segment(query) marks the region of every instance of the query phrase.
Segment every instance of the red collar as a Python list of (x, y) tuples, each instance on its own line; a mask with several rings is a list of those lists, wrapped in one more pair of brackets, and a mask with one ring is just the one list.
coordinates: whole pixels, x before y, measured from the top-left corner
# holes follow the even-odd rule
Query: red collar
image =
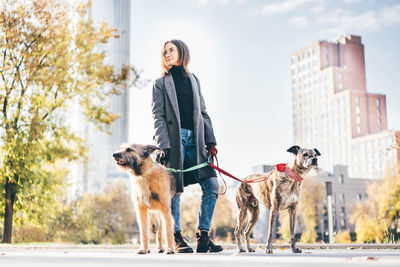
[(288, 164), (281, 163), (283, 164), (277, 164), (276, 167), (277, 171), (282, 172), (283, 172), (289, 176), (297, 181), (302, 182), (304, 179), (300, 176), (291, 170), (287, 165)]

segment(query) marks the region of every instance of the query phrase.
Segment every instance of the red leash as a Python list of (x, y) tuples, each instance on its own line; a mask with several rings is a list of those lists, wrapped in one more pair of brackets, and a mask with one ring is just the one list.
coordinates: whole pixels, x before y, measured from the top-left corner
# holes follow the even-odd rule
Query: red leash
[[(245, 181), (238, 178), (220, 168), (212, 163), (212, 156), (210, 156), (209, 159), (208, 164), (213, 168), (219, 172), (221, 175), (221, 173), (239, 182), (248, 184), (249, 183), (256, 183), (260, 182), (267, 181), (269, 177), (269, 174), (268, 176), (253, 178), (255, 179)], [(291, 170), (285, 163), (283, 163), (275, 165), (277, 171), (286, 173), (288, 176), (296, 180), (297, 181), (302, 182), (303, 178), (298, 175)], [(215, 156), (218, 166), (218, 160), (216, 156)], [(223, 194), (227, 191), (225, 187), (225, 191)], [(226, 184), (224, 180), (225, 185), (226, 187)], [(223, 179), (222, 176), (220, 177)]]
[(268, 180), (269, 176), (262, 177), (258, 177), (254, 179), (246, 181), (240, 179), (227, 172), (215, 165), (209, 161), (209, 165), (220, 173), (221, 173), (237, 181), (244, 183), (255, 183), (264, 181)]

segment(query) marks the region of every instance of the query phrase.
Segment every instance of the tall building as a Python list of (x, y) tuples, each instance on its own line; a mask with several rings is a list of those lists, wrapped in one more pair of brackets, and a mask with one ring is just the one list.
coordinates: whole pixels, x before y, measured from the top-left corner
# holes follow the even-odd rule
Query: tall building
[(349, 177), (370, 178), (378, 178), (383, 176), (387, 168), (393, 167), (400, 161), (399, 138), (399, 132), (387, 130), (386, 101), (385, 95), (368, 93), (366, 87), (364, 47), (359, 36), (350, 35), (340, 38), (335, 42), (319, 41), (296, 51), (291, 56), (292, 100), (293, 128), (294, 143), (307, 147), (316, 147), (323, 154), (319, 162), (321, 168), (333, 172), (333, 165), (348, 165)]
[[(109, 102), (112, 113), (117, 114), (121, 117), (112, 123), (109, 130), (111, 135), (100, 131), (93, 124), (85, 124), (85, 120), (77, 115), (77, 122), (80, 132), (84, 132), (85, 142), (88, 149), (87, 157), (84, 163), (78, 166), (72, 167), (72, 196), (78, 196), (85, 192), (101, 192), (106, 184), (112, 179), (127, 176), (118, 169), (115, 165), (112, 158), (112, 153), (118, 149), (122, 143), (126, 143), (128, 140), (129, 119), (128, 115), (129, 107), (129, 103), (128, 88), (121, 87), (122, 94), (112, 97)], [(129, 65), (130, 23), (130, 0), (97, 0), (92, 2), (89, 12), (89, 18), (92, 19), (95, 25), (99, 26), (104, 22), (111, 28), (116, 28), (120, 37), (112, 40), (104, 46), (106, 56), (105, 60), (106, 64), (113, 65), (116, 71), (119, 71), (123, 65)]]

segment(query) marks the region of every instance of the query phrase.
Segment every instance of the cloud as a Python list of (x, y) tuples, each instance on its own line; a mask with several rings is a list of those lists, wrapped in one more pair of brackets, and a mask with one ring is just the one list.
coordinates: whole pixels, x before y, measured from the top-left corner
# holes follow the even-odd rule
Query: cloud
[(391, 26), (400, 24), (400, 4), (396, 4), (396, 5), (384, 7), (383, 9), (377, 11), (375, 10), (369, 10), (359, 14), (354, 14), (348, 10), (340, 9), (335, 9), (329, 12), (320, 15), (317, 20), (319, 23), (327, 25), (329, 28), (326, 30), (334, 34), (340, 33), (359, 32), (361, 31), (368, 32), (376, 31), (382, 28), (387, 26)]
[(325, 7), (321, 5), (317, 5), (319, 6), (316, 6), (310, 9), (310, 12), (313, 13), (320, 13), (324, 11), (325, 9)]
[(398, 4), (391, 7), (385, 7), (380, 13), (380, 15), (382, 22), (383, 25), (388, 26), (395, 25), (400, 23), (400, 4)]
[(247, 0), (195, 0), (197, 4), (199, 7), (204, 6), (210, 4), (215, 4), (223, 6), (228, 4), (232, 2), (234, 2), (238, 4), (241, 4), (245, 2)]
[(343, 0), (341, 1), (345, 4), (353, 4), (361, 2), (361, 0)]
[(265, 4), (261, 9), (261, 13), (266, 15), (270, 14), (274, 14), (281, 13), (294, 10), (309, 3), (315, 2), (318, 0), (284, 0), (286, 1), (282, 1), (269, 4)]
[(308, 24), (308, 19), (304, 17), (295, 16), (294, 18), (293, 16), (293, 18), (289, 20), (289, 24), (290, 24), (296, 27), (297, 28), (305, 28)]

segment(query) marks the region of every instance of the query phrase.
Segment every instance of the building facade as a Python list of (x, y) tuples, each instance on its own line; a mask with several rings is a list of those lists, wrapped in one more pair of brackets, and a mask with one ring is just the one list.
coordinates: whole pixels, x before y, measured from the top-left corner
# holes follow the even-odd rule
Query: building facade
[(385, 95), (368, 93), (366, 89), (364, 46), (361, 42), (361, 37), (350, 35), (339, 39), (335, 42), (319, 41), (296, 51), (291, 56), (292, 100), (293, 128), (294, 143), (302, 146), (319, 148), (323, 155), (320, 160), (320, 168), (333, 172), (333, 165), (348, 165), (349, 177), (372, 178), (379, 178), (383, 176), (387, 167), (392, 167), (398, 163), (400, 159), (399, 145), (397, 136), (399, 132), (387, 130), (386, 101)]
[[(119, 149), (120, 145), (128, 141), (129, 117), (129, 101), (128, 88), (120, 87), (121, 94), (110, 98), (108, 104), (112, 113), (119, 115), (119, 118), (112, 123), (109, 129), (109, 133), (99, 131), (96, 126), (87, 123), (81, 115), (80, 105), (76, 105), (73, 125), (76, 131), (82, 133), (87, 149), (87, 154), (83, 164), (75, 164), (71, 168), (71, 197), (74, 198), (81, 195), (85, 192), (96, 193), (102, 192), (106, 184), (113, 179), (118, 178), (127, 178), (127, 175), (119, 170), (114, 163), (112, 157), (112, 153)], [(115, 71), (119, 71), (124, 65), (129, 65), (130, 41), (130, 0), (97, 0), (92, 2), (89, 12), (89, 19), (93, 20), (95, 26), (99, 26), (105, 22), (109, 28), (116, 28), (119, 35), (119, 39), (112, 39), (103, 47), (105, 51), (105, 63), (114, 66)]]

